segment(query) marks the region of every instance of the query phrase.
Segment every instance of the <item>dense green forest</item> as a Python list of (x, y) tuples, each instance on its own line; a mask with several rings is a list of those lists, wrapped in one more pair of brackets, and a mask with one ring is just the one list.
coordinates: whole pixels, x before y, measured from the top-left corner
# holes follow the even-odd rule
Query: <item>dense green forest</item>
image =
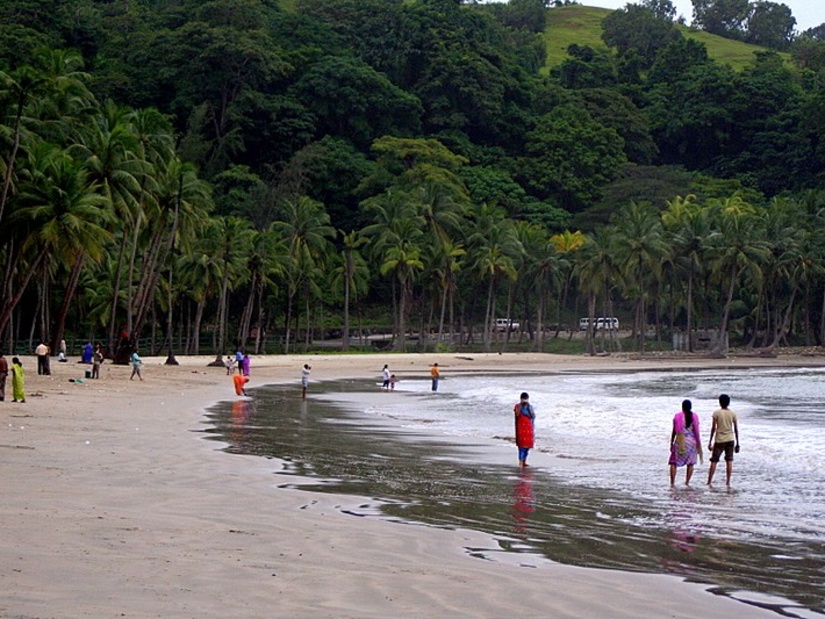
[[(664, 346), (672, 333), (715, 330), (719, 342), (774, 350), (784, 344), (821, 345), (825, 330), (825, 34), (820, 27), (800, 35), (728, 30), (729, 37), (765, 45), (740, 67), (712, 58), (704, 44), (684, 34), (668, 0), (652, 0), (607, 14), (600, 24), (601, 44), (571, 43), (560, 63), (547, 63), (552, 18), (573, 6), (548, 7), (543, 0), (512, 0), (505, 4), (464, 4), (454, 0), (124, 0), (5, 0), (0, 20), (0, 339), (5, 350), (28, 351), (37, 340), (102, 341), (113, 353), (149, 341), (152, 353), (222, 354), (239, 345), (255, 352), (301, 352), (334, 335), (350, 350), (365, 329), (392, 331), (396, 349), (458, 348), (554, 350), (577, 327), (579, 315), (618, 316), (632, 330), (628, 340), (587, 334), (586, 348)], [(505, 316), (520, 322), (519, 332), (497, 333), (494, 319)]]

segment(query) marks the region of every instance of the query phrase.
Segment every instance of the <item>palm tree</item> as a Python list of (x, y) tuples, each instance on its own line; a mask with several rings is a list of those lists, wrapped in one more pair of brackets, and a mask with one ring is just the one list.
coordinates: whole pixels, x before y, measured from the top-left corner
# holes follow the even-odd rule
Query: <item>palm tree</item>
[[(19, 204), (10, 217), (13, 222), (32, 226), (32, 233), (26, 238), (26, 244), (37, 247), (38, 251), (32, 267), (32, 273), (43, 260), (47, 269), (54, 266), (53, 262), (58, 256), (71, 272), (52, 335), (53, 350), (62, 337), (66, 319), (86, 259), (100, 260), (106, 242), (110, 235), (104, 224), (111, 215), (106, 209), (106, 201), (98, 191), (96, 183), (90, 181), (82, 162), (76, 161), (66, 152), (47, 145), (42, 145), (33, 152), (18, 199)], [(5, 312), (0, 319), (0, 333), (4, 328), (8, 319)], [(20, 288), (25, 289), (28, 279)]]
[[(423, 246), (425, 221), (411, 195), (402, 189), (393, 188), (362, 202), (363, 208), (372, 215), (373, 222), (362, 229), (361, 234), (370, 240), (370, 257), (379, 267), (379, 272), (383, 275), (388, 275), (382, 269), (388, 258), (388, 253), (395, 247), (396, 263), (403, 273), (392, 279), (393, 293), (393, 311), (395, 322), (395, 332), (398, 339), (395, 343), (396, 348), (405, 349), (405, 314), (408, 289), (397, 290), (396, 285), (406, 278), (418, 269), (414, 267), (411, 271), (406, 268), (420, 261)], [(407, 266), (404, 254), (412, 260), (412, 264)]]
[[(610, 316), (611, 290), (621, 279), (621, 271), (616, 260), (616, 255), (612, 242), (612, 234), (608, 228), (601, 228), (591, 236), (585, 238), (585, 243), (575, 254), (576, 260), (574, 268), (574, 273), (579, 282), (579, 289), (587, 295), (587, 301), (589, 325), (586, 335), (588, 353), (593, 356), (596, 352), (594, 342), (594, 334), (597, 297), (602, 296), (603, 316)], [(604, 330), (601, 330), (602, 348), (604, 347)]]
[(305, 196), (288, 199), (284, 204), (285, 220), (273, 222), (273, 229), (282, 236), (287, 244), (289, 260), (288, 267), (288, 290), (285, 345), (284, 352), (288, 353), (291, 336), (291, 322), (294, 299), (298, 292), (302, 292), (308, 305), (313, 272), (324, 260), (330, 252), (330, 239), (335, 236), (335, 229), (329, 225), (330, 219), (322, 203)]
[[(535, 299), (536, 333), (534, 348), (539, 351), (543, 349), (544, 339), (544, 322), (547, 311), (547, 307), (553, 288), (561, 289), (564, 280), (563, 273), (568, 263), (556, 250), (556, 244), (541, 225), (518, 222), (517, 226), (521, 243), (524, 248), (524, 271), (519, 278), (525, 293), (525, 304), (531, 299)], [(527, 304), (525, 309), (529, 311)]]
[(622, 280), (628, 293), (636, 296), (636, 326), (638, 330), (640, 354), (644, 354), (644, 344), (647, 324), (645, 302), (650, 288), (661, 275), (661, 266), (668, 249), (660, 219), (657, 212), (650, 205), (631, 202), (628, 206), (623, 209), (616, 219), (616, 223), (611, 227), (614, 236), (613, 241), (617, 257), (623, 276)]
[(150, 173), (152, 167), (139, 156), (140, 144), (129, 123), (132, 113), (126, 108), (120, 107), (108, 100), (81, 136), (82, 142), (72, 146), (69, 150), (84, 160), (91, 179), (98, 183), (111, 211), (115, 214), (115, 234), (121, 238), (111, 301), (108, 344), (111, 351), (114, 347), (117, 313), (120, 297), (120, 287), (127, 244), (131, 236), (130, 232), (136, 221), (142, 193), (141, 179)]
[(507, 219), (505, 210), (497, 206), (483, 204), (474, 215), (473, 231), (468, 240), (472, 267), (488, 282), (484, 326), (484, 348), (488, 353), (490, 349), (492, 330), (495, 324), (496, 306), (496, 291), (498, 283), (505, 277), (514, 282), (517, 278), (515, 260), (524, 251), (517, 237), (511, 220)]
[(551, 238), (555, 251), (559, 254), (568, 258), (560, 265), (564, 271), (564, 279), (563, 290), (557, 306), (556, 327), (555, 337), (558, 337), (561, 329), (561, 308), (567, 306), (567, 298), (574, 273), (573, 268), (575, 255), (584, 245), (586, 241), (586, 236), (580, 231), (573, 232), (568, 230), (552, 236)]
[(684, 198), (678, 196), (672, 201), (667, 202), (667, 207), (661, 217), (671, 249), (671, 254), (677, 267), (677, 278), (686, 273), (687, 285), (685, 308), (686, 312), (686, 327), (688, 351), (693, 352), (693, 336), (694, 285), (703, 268), (706, 245), (712, 233), (707, 211), (695, 202), (695, 196), (689, 195)]
[(770, 257), (770, 247), (758, 226), (759, 222), (754, 207), (745, 201), (737, 194), (728, 199), (715, 201), (712, 205), (712, 215), (719, 233), (709, 240), (709, 249), (708, 254), (711, 269), (722, 289), (726, 291), (716, 344), (712, 350), (712, 354), (721, 354), (726, 347), (729, 320), (735, 292), (741, 276), (747, 273), (755, 282), (762, 281), (762, 267)]
[(368, 243), (368, 239), (364, 237), (354, 230), (348, 233), (338, 230), (342, 238), (343, 248), (341, 254), (341, 266), (335, 271), (336, 281), (342, 281), (344, 290), (344, 317), (342, 339), (342, 351), (346, 352), (349, 348), (350, 332), (350, 304), (353, 293), (365, 292), (369, 273), (366, 262), (358, 249)]

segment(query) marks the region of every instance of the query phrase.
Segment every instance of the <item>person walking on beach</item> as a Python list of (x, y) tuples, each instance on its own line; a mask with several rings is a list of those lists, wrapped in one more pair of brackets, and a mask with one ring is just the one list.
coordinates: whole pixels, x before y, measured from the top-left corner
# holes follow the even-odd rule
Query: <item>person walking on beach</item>
[(131, 356), (130, 360), (132, 367), (132, 372), (130, 376), (130, 380), (132, 380), (136, 374), (140, 380), (143, 381), (142, 377), (141, 372), (142, 361), (138, 353), (138, 349), (135, 349)]
[[(712, 450), (707, 485), (711, 485), (721, 454), (725, 452), (726, 474), (726, 486), (730, 488), (733, 466), (734, 453), (738, 453), (740, 449), (738, 427), (738, 420), (735, 412), (728, 408), (730, 403), (730, 397), (726, 394), (720, 394), (719, 399), (720, 408), (714, 412), (712, 417), (713, 421), (709, 441), (708, 448)], [(713, 441), (715, 435), (717, 441)]]
[(385, 364), (382, 370), (383, 380), (382, 389), (390, 389), (390, 382), (391, 374), (387, 364)]
[(251, 361), (249, 355), (245, 353), (242, 359), (242, 373), (244, 377), (248, 377), (250, 375)]
[(302, 399), (306, 399), (306, 395), (310, 376), (311, 368), (308, 364), (304, 364), (302, 371), (301, 377), (302, 391)]
[(12, 362), (12, 376), (13, 398), (13, 402), (26, 403), (25, 392), (25, 373), (22, 365), (18, 357), (13, 357)]
[(441, 377), (439, 368), (438, 363), (434, 363), (430, 370), (432, 382), (432, 391), (434, 392), (438, 390), (439, 381)]
[(515, 422), (515, 439), (518, 450), (519, 467), (528, 467), (526, 462), (530, 449), (534, 447), (534, 437), (535, 433), (534, 429), (536, 416), (533, 408), (529, 401), (529, 393), (523, 392), (520, 396), (520, 402), (514, 406)]
[(40, 344), (36, 347), (35, 352), (37, 359), (37, 371), (38, 375), (50, 375), (49, 357), (50, 351), (49, 346), (47, 345), (41, 340)]
[(5, 401), (5, 391), (6, 383), (9, 371), (8, 362), (4, 356), (2, 351), (0, 351), (0, 401)]
[(702, 451), (698, 416), (692, 410), (692, 402), (686, 398), (682, 403), (682, 410), (674, 415), (672, 431), (670, 439), (670, 452), (669, 465), (670, 485), (674, 487), (677, 467), (686, 466), (685, 485), (689, 486), (698, 456), (701, 462)]

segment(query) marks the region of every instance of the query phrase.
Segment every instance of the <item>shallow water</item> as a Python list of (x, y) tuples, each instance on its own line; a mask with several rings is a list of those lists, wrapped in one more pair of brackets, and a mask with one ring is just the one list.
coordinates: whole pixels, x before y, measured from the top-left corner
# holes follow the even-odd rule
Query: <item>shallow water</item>
[[(443, 526), (473, 528), (493, 534), (500, 549), (479, 549), (479, 554), (505, 550), (538, 555), (569, 564), (669, 573), (717, 585), (719, 593), (739, 597), (789, 616), (818, 616), (825, 605), (825, 492), (818, 439), (825, 424), (825, 370), (761, 370), (727, 371), (471, 376), (450, 376), (435, 395), (429, 391), (429, 381), (402, 380), (396, 393), (380, 393), (374, 383), (351, 381), (327, 384), (325, 393), (301, 402), (294, 399), (294, 390), (271, 387), (256, 390), (253, 400), (218, 406), (212, 417), (220, 439), (229, 441), (231, 451), (281, 458), (296, 477), (295, 486), (317, 491), (346, 493), (366, 497), (353, 513), (391, 517)], [(684, 397), (691, 398), (700, 420), (705, 444), (719, 392), (728, 392), (740, 421), (742, 450), (734, 465), (733, 492), (724, 489), (724, 463), (720, 463), (714, 489), (706, 487), (707, 465), (697, 467), (692, 489), (668, 487), (666, 466), (671, 419)], [(522, 390), (529, 391), (537, 413), (537, 444), (526, 472), (518, 472), (512, 438), (512, 407)], [(757, 599), (741, 590), (763, 594)]]

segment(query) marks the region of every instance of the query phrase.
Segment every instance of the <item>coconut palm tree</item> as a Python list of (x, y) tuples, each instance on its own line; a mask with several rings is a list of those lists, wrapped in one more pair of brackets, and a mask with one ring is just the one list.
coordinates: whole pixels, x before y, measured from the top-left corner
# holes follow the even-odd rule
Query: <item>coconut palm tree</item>
[(711, 238), (708, 243), (708, 255), (710, 268), (725, 295), (716, 345), (712, 349), (713, 354), (721, 354), (726, 347), (729, 321), (735, 293), (743, 274), (750, 276), (754, 282), (761, 282), (764, 267), (770, 255), (770, 247), (760, 226), (760, 221), (753, 206), (745, 201), (738, 194), (727, 199), (714, 201), (711, 206), (713, 222), (719, 233)]
[(495, 205), (482, 204), (474, 214), (473, 228), (468, 240), (471, 267), (487, 282), (487, 295), (484, 324), (484, 335), (483, 340), (486, 352), (490, 350), (492, 330), (495, 324), (497, 286), (504, 277), (511, 281), (518, 279), (515, 264), (516, 258), (523, 252), (523, 248), (518, 240), (512, 221), (507, 219), (505, 210)]
[(322, 204), (306, 196), (288, 199), (284, 205), (285, 216), (283, 221), (273, 222), (273, 229), (285, 239), (289, 255), (287, 278), (288, 284), (285, 347), (284, 352), (288, 353), (291, 337), (291, 323), (294, 299), (298, 293), (302, 293), (307, 304), (311, 293), (311, 280), (313, 273), (324, 261), (331, 252), (331, 240), (335, 235), (335, 229), (329, 225), (330, 218)]
[[(53, 350), (62, 337), (66, 319), (85, 261), (89, 259), (96, 261), (101, 259), (106, 241), (111, 237), (105, 225), (112, 214), (106, 210), (107, 204), (96, 183), (90, 181), (83, 163), (72, 158), (67, 152), (43, 143), (30, 156), (30, 161), (17, 199), (18, 205), (10, 216), (10, 222), (31, 227), (23, 248), (35, 248), (36, 254), (31, 267), (33, 273), (40, 265), (47, 270), (57, 266), (56, 261), (61, 261), (70, 273), (52, 335)], [(0, 319), (0, 333), (4, 328), (8, 317), (5, 312)], [(25, 278), (20, 288), (24, 290), (29, 279)]]
[(369, 270), (366, 261), (358, 250), (370, 241), (354, 230), (347, 234), (340, 230), (343, 245), (340, 256), (340, 266), (334, 270), (334, 282), (343, 286), (344, 294), (344, 313), (342, 337), (342, 351), (346, 352), (349, 348), (350, 338), (350, 305), (353, 295), (366, 292), (369, 274)]
[(661, 266), (668, 249), (660, 219), (657, 212), (650, 205), (632, 202), (620, 212), (611, 228), (613, 235), (612, 243), (616, 251), (616, 257), (622, 271), (622, 281), (628, 294), (636, 297), (636, 327), (638, 331), (640, 354), (644, 354), (644, 345), (647, 323), (645, 302), (653, 286), (661, 276)]
[(695, 196), (689, 195), (684, 198), (677, 196), (674, 200), (667, 202), (667, 206), (661, 216), (667, 239), (676, 268), (676, 277), (680, 282), (685, 275), (686, 283), (686, 327), (688, 350), (692, 353), (694, 349), (693, 326), (694, 296), (695, 284), (704, 267), (707, 241), (714, 233), (711, 229), (707, 210), (697, 203)]
[[(617, 262), (616, 253), (612, 243), (612, 232), (606, 228), (601, 228), (592, 235), (585, 237), (585, 243), (576, 251), (575, 258), (574, 274), (577, 278), (579, 283), (579, 289), (586, 294), (589, 325), (586, 335), (587, 350), (590, 355), (596, 354), (594, 338), (596, 308), (598, 297), (602, 297), (602, 315), (611, 316), (611, 291), (618, 286), (622, 276), (620, 267)], [(604, 344), (605, 330), (600, 330), (602, 351)]]

